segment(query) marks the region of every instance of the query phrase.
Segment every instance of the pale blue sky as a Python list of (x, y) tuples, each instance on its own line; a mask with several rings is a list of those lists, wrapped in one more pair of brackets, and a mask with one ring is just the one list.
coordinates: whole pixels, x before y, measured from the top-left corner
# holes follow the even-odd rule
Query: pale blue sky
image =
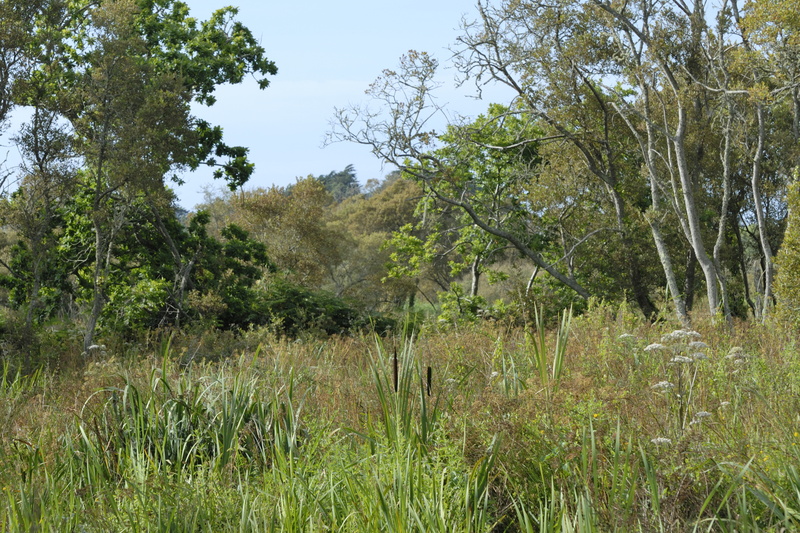
[[(248, 184), (248, 188), (292, 184), (297, 177), (325, 174), (353, 164), (362, 183), (371, 178), (381, 178), (393, 168), (383, 166), (365, 147), (344, 143), (321, 147), (335, 108), (365, 102), (364, 91), (383, 69), (395, 67), (401, 55), (411, 49), (429, 52), (445, 64), (451, 55), (447, 48), (455, 42), (463, 15), (474, 19), (474, 3), (469, 0), (406, 0), (400, 1), (366, 0), (283, 2), (252, 0), (187, 0), (194, 17), (205, 19), (216, 8), (232, 4), (240, 8), (239, 17), (262, 43), (269, 58), (277, 64), (279, 71), (267, 89), (259, 91), (252, 80), (242, 86), (224, 87), (218, 90), (218, 103), (210, 109), (197, 109), (197, 115), (224, 127), (227, 143), (248, 146), (257, 171)], [(190, 209), (203, 198), (202, 187), (222, 185), (210, 178), (210, 170), (203, 169), (187, 177), (187, 184), (178, 189), (181, 204)], [(483, 111), (489, 102), (479, 102), (443, 87), (444, 101), (453, 112), (474, 116)], [(454, 72), (445, 72), (443, 79), (452, 88)]]

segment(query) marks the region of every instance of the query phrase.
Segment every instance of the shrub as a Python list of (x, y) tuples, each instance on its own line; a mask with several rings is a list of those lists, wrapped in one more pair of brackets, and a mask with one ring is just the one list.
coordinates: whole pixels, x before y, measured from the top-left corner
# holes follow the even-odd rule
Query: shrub
[(789, 186), (787, 199), (787, 203), (789, 211), (788, 222), (782, 246), (776, 260), (778, 270), (775, 285), (775, 291), (777, 299), (776, 316), (796, 330), (800, 324), (800, 220), (797, 215), (800, 210), (800, 183), (794, 182)]
[(394, 325), (394, 321), (385, 316), (370, 314), (361, 311), (344, 300), (324, 291), (316, 291), (279, 279), (272, 282), (264, 293), (262, 302), (263, 318), (280, 332), (289, 336), (296, 336), (304, 331), (315, 331), (327, 334), (336, 334), (354, 330), (373, 328), (378, 331), (390, 330)]

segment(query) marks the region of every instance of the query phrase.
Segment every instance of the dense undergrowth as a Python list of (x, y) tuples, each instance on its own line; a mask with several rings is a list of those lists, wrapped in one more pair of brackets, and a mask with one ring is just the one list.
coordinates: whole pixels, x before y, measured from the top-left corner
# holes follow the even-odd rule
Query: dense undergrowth
[(0, 489), (0, 531), (788, 531), (800, 528), (800, 356), (791, 336), (775, 327), (698, 323), (695, 333), (643, 322), (625, 309), (597, 306), (545, 332), (539, 323), (515, 330), (486, 323), (424, 331), (412, 338), (348, 337), (289, 342), (258, 330), (239, 335), (173, 335), (142, 346), (112, 346), (54, 370), (46, 368), (23, 377), (6, 364), (0, 388)]

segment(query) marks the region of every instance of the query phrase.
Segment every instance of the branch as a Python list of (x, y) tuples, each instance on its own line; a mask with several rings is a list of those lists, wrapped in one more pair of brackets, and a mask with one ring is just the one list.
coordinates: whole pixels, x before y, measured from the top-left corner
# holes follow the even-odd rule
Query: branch
[(439, 192), (431, 183), (430, 176), (421, 174), (412, 169), (406, 169), (409, 173), (415, 176), (426, 184), (436, 198), (448, 204), (461, 208), (473, 221), (478, 227), (491, 234), (506, 240), (524, 255), (546, 271), (559, 281), (573, 290), (584, 299), (589, 299), (590, 293), (574, 280), (564, 275), (547, 262), (540, 254), (524, 244), (521, 240), (511, 233), (488, 224), (481, 218), (470, 204), (464, 201), (454, 199)]

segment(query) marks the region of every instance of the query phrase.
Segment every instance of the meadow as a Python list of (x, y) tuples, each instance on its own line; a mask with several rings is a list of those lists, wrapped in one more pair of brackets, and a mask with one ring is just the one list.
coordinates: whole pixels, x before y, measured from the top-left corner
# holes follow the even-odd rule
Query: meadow
[(6, 361), (0, 385), (0, 531), (127, 531), (541, 531), (791, 531), (800, 528), (800, 355), (793, 335), (777, 325), (727, 324), (696, 317), (694, 331), (682, 330), (667, 321), (650, 325), (625, 307), (594, 304), (584, 314), (512, 327), (493, 322), (425, 327), (411, 335), (285, 339), (259, 328), (243, 333), (177, 333), (96, 348), (86, 357), (64, 352), (38, 371), (22, 376)]

